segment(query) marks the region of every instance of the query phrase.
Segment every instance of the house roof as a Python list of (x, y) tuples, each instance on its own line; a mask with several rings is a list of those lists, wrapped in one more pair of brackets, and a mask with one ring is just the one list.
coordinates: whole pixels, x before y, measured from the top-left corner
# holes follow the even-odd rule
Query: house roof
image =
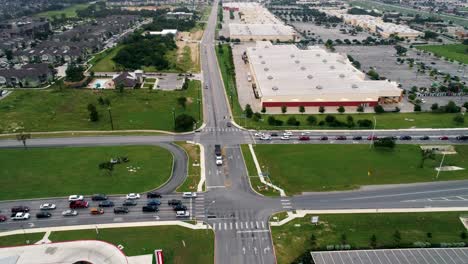
[(116, 86), (123, 83), (124, 87), (135, 87), (137, 83), (137, 80), (135, 76), (128, 72), (124, 72), (120, 74), (113, 77), (113, 80)]

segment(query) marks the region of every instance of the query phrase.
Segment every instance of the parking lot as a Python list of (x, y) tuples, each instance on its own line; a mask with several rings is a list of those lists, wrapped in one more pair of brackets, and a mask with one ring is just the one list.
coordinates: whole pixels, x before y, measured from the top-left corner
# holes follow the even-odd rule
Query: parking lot
[(151, 77), (159, 79), (157, 87), (155, 89), (170, 91), (171, 90), (181, 89), (183, 84), (184, 80), (185, 77), (179, 75), (175, 73), (162, 73), (158, 74), (145, 74), (146, 76), (151, 78)]
[(292, 22), (292, 26), (305, 37), (309, 38), (322, 39), (324, 43), (326, 40), (330, 39), (334, 41), (337, 39), (343, 40), (348, 39), (351, 41), (356, 40), (361, 41), (372, 35), (366, 32), (358, 32), (354, 37), (348, 33), (345, 34), (340, 31), (340, 29), (344, 29), (347, 31), (353, 29), (353, 27), (347, 25), (341, 24), (334, 28), (333, 27), (327, 28), (323, 25), (319, 26), (311, 22)]
[(418, 249), (367, 250), (345, 251), (334, 251), (312, 252), (311, 253), (314, 263), (319, 264), (374, 264), (378, 263), (383, 264), (395, 264), (393, 263), (405, 264), (466, 264), (468, 260), (468, 248), (424, 248)]

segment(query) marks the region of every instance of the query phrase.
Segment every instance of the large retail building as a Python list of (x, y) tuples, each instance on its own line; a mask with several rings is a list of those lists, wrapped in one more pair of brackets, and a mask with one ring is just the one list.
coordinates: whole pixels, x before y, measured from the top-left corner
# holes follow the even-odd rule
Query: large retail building
[(366, 80), (366, 75), (354, 67), (345, 55), (329, 52), (322, 48), (315, 46), (311, 46), (306, 49), (300, 49), (293, 45), (274, 45), (268, 41), (258, 41), (254, 47), (247, 48), (246, 53), (250, 68), (252, 82), (256, 93), (260, 99), (262, 107), (301, 106), (374, 106), (378, 104), (398, 104), (402, 98), (402, 92), (397, 83), (386, 80)]

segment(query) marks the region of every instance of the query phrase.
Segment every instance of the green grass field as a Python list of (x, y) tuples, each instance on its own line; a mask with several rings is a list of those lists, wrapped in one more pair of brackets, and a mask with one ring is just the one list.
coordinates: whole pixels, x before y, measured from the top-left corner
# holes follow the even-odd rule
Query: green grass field
[[(33, 244), (42, 239), (45, 233), (43, 232), (39, 232), (41, 233), (27, 233), (23, 234), (6, 236), (0, 237), (0, 247), (16, 246), (29, 244)], [(29, 240), (29, 243), (25, 242)]]
[(120, 245), (124, 246), (123, 251), (127, 256), (131, 256), (147, 254), (154, 254), (154, 249), (162, 249), (164, 253), (164, 259), (166, 263), (190, 264), (205, 264), (214, 263), (214, 235), (212, 230), (194, 230), (177, 226), (160, 226), (156, 227), (141, 227), (129, 228), (99, 229), (99, 236), (94, 229), (88, 230), (53, 232), (49, 238), (53, 242), (65, 241), (81, 239), (96, 239), (106, 241), (116, 245)]
[[(319, 215), (320, 224), (316, 226), (310, 223), (310, 215), (300, 219), (296, 219), (280, 227), (272, 227), (272, 235), (278, 264), (289, 264), (301, 255), (312, 250), (326, 250), (327, 245), (348, 244), (354, 249), (366, 249), (371, 248), (370, 241), (371, 236), (376, 234), (377, 248), (411, 247), (417, 241), (435, 244), (441, 243), (468, 242), (468, 239), (462, 239), (460, 234), (466, 230), (459, 219), (459, 215), (463, 215), (467, 213), (455, 212), (445, 212), (441, 213), (398, 213), (376, 214), (357, 214)], [(401, 242), (397, 246), (393, 235), (397, 229), (401, 235)], [(312, 234), (316, 239), (315, 246), (311, 239)], [(347, 238), (342, 242), (342, 234)], [(430, 232), (432, 237), (427, 236)]]
[(433, 53), (438, 56), (440, 56), (462, 62), (462, 63), (467, 64), (468, 64), (468, 53), (465, 51), (468, 49), (468, 45), (458, 44), (449, 44), (447, 45), (434, 45), (416, 46), (417, 49), (424, 50)]
[[(99, 105), (97, 98), (101, 97), (110, 99), (112, 108), (112, 116), (115, 130), (134, 129), (149, 129), (174, 131), (174, 123), (172, 111), (174, 107), (176, 116), (183, 113), (193, 116), (197, 121), (199, 116), (199, 107), (197, 101), (201, 87), (200, 81), (190, 81), (188, 90), (167, 91), (139, 89), (135, 90), (126, 90), (122, 93), (113, 90), (95, 91), (88, 89), (66, 89), (62, 91), (51, 89), (38, 91), (26, 90), (17, 90), (0, 102), (0, 133), (13, 133), (17, 127), (22, 127), (27, 131), (59, 131), (82, 130), (111, 130), (109, 114), (106, 106)], [(100, 118), (98, 122), (90, 122), (87, 107), (90, 103), (96, 105)], [(177, 97), (187, 97), (188, 101), (185, 109), (177, 103)], [(204, 107), (200, 103), (200, 108)]]
[[(436, 154), (436, 160), (426, 160), (423, 168), (420, 168), (421, 156), (419, 146), (415, 145), (397, 145), (394, 150), (370, 149), (368, 145), (318, 145), (314, 144), (298, 145), (258, 145), (254, 147), (258, 159), (264, 171), (270, 174), (270, 178), (273, 183), (283, 189), (290, 195), (310, 191), (325, 191), (353, 189), (363, 185), (391, 184), (435, 181), (436, 171), (433, 169), (439, 165), (441, 156)], [(457, 155), (446, 155), (444, 163), (445, 166), (453, 165), (468, 168), (468, 146), (462, 145), (456, 145)], [(467, 179), (468, 175), (464, 169), (460, 171), (441, 172), (438, 180), (452, 180)]]
[[(102, 193), (117, 194), (148, 191), (162, 185), (170, 177), (172, 169), (172, 154), (167, 150), (154, 146), (119, 146), (117, 147), (85, 147), (51, 148), (7, 149), (0, 149), (0, 160), (2, 160), (0, 184), (2, 191), (0, 195), (0, 200), (64, 196), (75, 193), (84, 194)], [(121, 156), (127, 156), (130, 160), (129, 162), (115, 165), (112, 174), (98, 168), (99, 164)], [(128, 168), (136, 168), (134, 172), (130, 172)]]
[[(197, 190), (198, 183), (200, 182), (201, 173), (200, 162), (200, 147), (194, 144), (183, 142), (174, 142), (176, 144), (184, 149), (188, 156), (188, 173), (187, 178), (183, 184), (176, 190), (179, 192), (187, 192), (191, 191), (192, 192)], [(198, 166), (193, 166), (194, 164), (198, 164)]]
[[(229, 45), (225, 44), (226, 45), (216, 46), (216, 52), (217, 58), (227, 95), (230, 106), (233, 112), (234, 117), (237, 118), (242, 115), (243, 111), (239, 103), (238, 98), (235, 77), (235, 72)], [(221, 47), (222, 53), (219, 52)]]
[(61, 10), (57, 10), (42, 12), (35, 15), (37, 17), (46, 17), (50, 19), (55, 16), (55, 17), (60, 18), (63, 13), (68, 18), (72, 18), (77, 17), (76, 11), (85, 9), (91, 4), (75, 4)]
[(115, 47), (104, 51), (98, 54), (97, 54), (91, 59), (90, 64), (92, 64), (93, 65), (90, 71), (99, 72), (111, 72), (120, 70), (119, 66), (112, 60), (116, 55), (124, 46), (125, 45), (119, 45)]

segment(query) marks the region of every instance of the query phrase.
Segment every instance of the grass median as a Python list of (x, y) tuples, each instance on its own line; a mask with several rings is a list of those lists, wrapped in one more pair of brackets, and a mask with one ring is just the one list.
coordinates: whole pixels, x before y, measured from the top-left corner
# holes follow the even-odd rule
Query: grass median
[[(353, 249), (414, 247), (416, 241), (436, 245), (442, 243), (449, 243), (468, 242), (465, 229), (459, 218), (462, 214), (466, 216), (466, 212), (440, 212), (435, 213), (397, 213), (375, 214), (341, 214), (319, 215), (319, 225), (311, 224), (311, 215), (298, 219), (293, 220), (279, 227), (272, 227), (272, 235), (278, 264), (289, 264), (314, 250), (327, 250), (328, 247), (338, 245), (348, 245)], [(400, 235), (400, 239), (395, 234), (397, 230)], [(375, 239), (370, 238), (375, 234)]]
[(439, 56), (449, 59), (453, 59), (454, 60), (459, 61), (465, 64), (468, 64), (468, 56), (466, 52), (466, 50), (468, 46), (467, 45), (459, 44), (450, 44), (446, 45), (432, 45), (416, 46), (417, 49), (427, 51)]
[[(186, 114), (195, 118), (198, 126), (202, 123), (202, 103), (198, 104), (197, 100), (200, 94), (201, 84), (197, 79), (189, 82), (188, 90), (167, 91), (134, 89), (136, 90), (126, 90), (122, 93), (112, 90), (98, 91), (87, 89), (65, 89), (61, 90), (54, 88), (40, 91), (24, 90), (15, 91), (6, 98), (0, 101), (0, 133), (12, 133), (20, 128), (32, 132), (55, 131), (111, 130), (110, 118), (108, 107), (100, 104), (98, 100), (100, 97), (109, 99), (111, 104), (111, 111), (114, 130), (148, 129), (174, 131), (174, 119), (172, 111), (175, 110), (175, 115)], [(89, 120), (88, 104), (95, 104), (99, 115), (99, 119), (96, 123)], [(178, 104), (178, 97), (187, 97), (185, 108)]]
[(22, 245), (33, 244), (37, 242), (42, 239), (45, 233), (43, 232), (39, 232), (41, 233), (27, 233), (15, 235), (4, 236), (0, 237), (0, 247), (7, 247), (18, 246)]
[(154, 254), (154, 249), (162, 249), (164, 253), (164, 261), (167, 263), (177, 263), (182, 264), (186, 263), (197, 264), (205, 264), (214, 263), (214, 233), (210, 230), (194, 230), (177, 226), (160, 226), (156, 227), (144, 227), (122, 228), (100, 229), (98, 235), (94, 229), (87, 230), (52, 232), (49, 239), (54, 242), (66, 241), (84, 239), (96, 239), (123, 246), (123, 252), (128, 256), (134, 256), (148, 254)]
[(188, 173), (187, 177), (185, 181), (182, 185), (178, 187), (177, 192), (197, 192), (198, 182), (199, 184), (201, 176), (200, 159), (200, 147), (195, 144), (184, 142), (174, 142), (179, 146), (184, 149), (187, 154), (188, 158)]
[(468, 165), (468, 146), (462, 145), (455, 146), (457, 154), (445, 156), (444, 166), (458, 166), (466, 169), (458, 171), (442, 171), (437, 180), (435, 177), (437, 173), (435, 169), (440, 163), (442, 155), (435, 155), (434, 159), (426, 159), (421, 169), (420, 165), (422, 158), (420, 147), (416, 145), (397, 145), (394, 150), (370, 148), (368, 144), (362, 145), (303, 144), (297, 145), (257, 145), (253, 147), (263, 171), (269, 175), (272, 183), (281, 188), (289, 195), (310, 191), (326, 191), (354, 189), (364, 185), (393, 184), (468, 179), (467, 169)]
[[(0, 200), (64, 196), (76, 193), (81, 194), (91, 194), (96, 193), (119, 194), (133, 192), (141, 192), (153, 189), (163, 184), (170, 177), (172, 170), (172, 154), (163, 148), (154, 146), (120, 146), (116, 147), (79, 147), (57, 148), (5, 149), (0, 149), (0, 160), (2, 160), (0, 184), (2, 188), (0, 195)], [(128, 156), (129, 162), (115, 165), (112, 172), (98, 169), (99, 164), (121, 156)]]

